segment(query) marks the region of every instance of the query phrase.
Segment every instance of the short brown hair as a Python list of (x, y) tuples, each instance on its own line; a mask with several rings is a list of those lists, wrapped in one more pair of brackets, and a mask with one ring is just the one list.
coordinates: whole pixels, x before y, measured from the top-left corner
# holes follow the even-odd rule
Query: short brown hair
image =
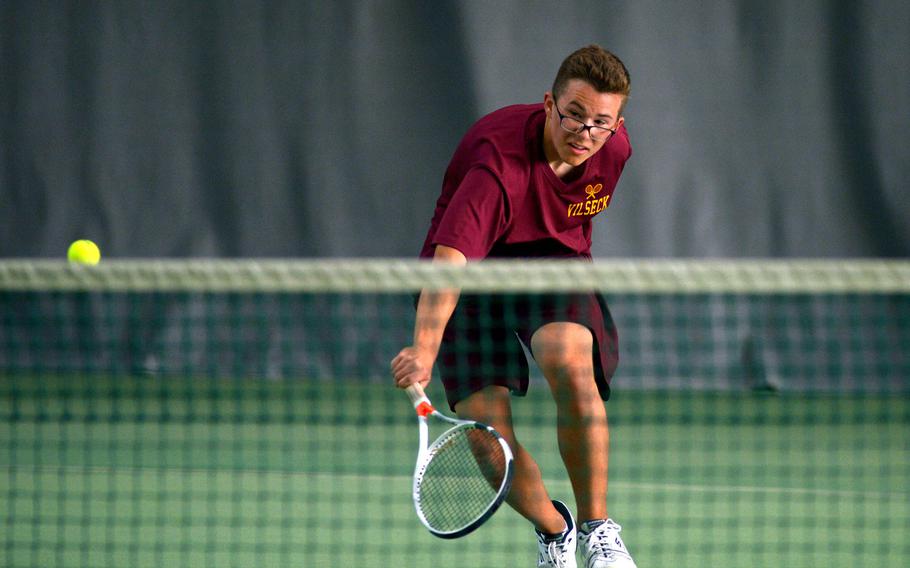
[(617, 56), (597, 45), (588, 45), (577, 50), (564, 59), (553, 82), (552, 93), (554, 98), (558, 98), (570, 80), (579, 79), (588, 83), (601, 93), (613, 93), (624, 96), (623, 107), (630, 93), (631, 83), (628, 71), (623, 63)]

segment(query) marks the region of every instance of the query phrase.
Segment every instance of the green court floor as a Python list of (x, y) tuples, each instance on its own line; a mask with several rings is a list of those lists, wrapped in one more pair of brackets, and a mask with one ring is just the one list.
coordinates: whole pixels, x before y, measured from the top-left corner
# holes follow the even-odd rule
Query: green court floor
[[(418, 434), (405, 395), (382, 383), (292, 381), (17, 376), (0, 378), (0, 567), (241, 567), (534, 566), (536, 546), (530, 525), (506, 507), (476, 533), (453, 542), (436, 539), (422, 528), (412, 511), (410, 480)], [(905, 397), (770, 395), (755, 393), (637, 392), (618, 390), (608, 404), (612, 434), (610, 508), (639, 567), (910, 566), (910, 401)], [(537, 457), (553, 497), (573, 501), (555, 446), (555, 411), (545, 389), (534, 387), (528, 397), (514, 401), (519, 439)], [(437, 383), (429, 392), (441, 402)]]

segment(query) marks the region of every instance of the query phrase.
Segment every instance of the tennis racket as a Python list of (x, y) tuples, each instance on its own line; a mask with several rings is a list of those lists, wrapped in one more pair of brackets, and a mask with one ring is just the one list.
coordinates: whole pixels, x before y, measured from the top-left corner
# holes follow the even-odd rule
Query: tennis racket
[[(442, 414), (435, 409), (419, 384), (414, 383), (405, 389), (417, 413), (420, 443), (413, 479), (413, 500), (418, 518), (433, 535), (447, 539), (462, 537), (477, 529), (493, 515), (505, 498), (510, 488), (514, 471), (513, 456), (508, 444), (496, 430), (484, 424), (466, 420), (458, 420)], [(433, 442), (429, 444), (428, 415), (450, 427)]]

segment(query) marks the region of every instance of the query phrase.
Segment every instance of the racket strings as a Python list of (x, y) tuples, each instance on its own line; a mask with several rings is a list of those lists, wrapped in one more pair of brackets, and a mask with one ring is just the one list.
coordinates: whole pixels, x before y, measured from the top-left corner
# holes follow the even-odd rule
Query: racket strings
[(439, 531), (455, 531), (470, 524), (487, 510), (496, 500), (507, 474), (507, 458), (499, 437), (494, 433), (482, 428), (458, 429), (437, 445), (428, 462), (419, 487), (419, 505), (427, 522)]

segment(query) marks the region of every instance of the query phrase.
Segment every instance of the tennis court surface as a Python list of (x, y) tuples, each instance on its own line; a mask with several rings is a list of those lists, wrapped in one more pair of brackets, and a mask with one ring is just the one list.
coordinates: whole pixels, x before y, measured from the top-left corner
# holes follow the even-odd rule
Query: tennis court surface
[[(272, 566), (533, 566), (537, 551), (531, 526), (505, 506), (477, 532), (452, 542), (433, 537), (417, 522), (409, 492), (418, 436), (409, 402), (387, 377), (388, 360), (408, 341), (413, 314), (410, 293), (425, 285), (510, 286), (519, 291), (590, 285), (611, 277), (603, 287), (621, 333), (621, 361), (611, 402), (610, 510), (639, 566), (907, 566), (910, 560), (910, 275), (907, 263), (751, 264), (605, 264), (568, 274), (562, 265), (472, 273), (469, 278), (406, 263), (104, 263), (94, 268), (53, 263), (0, 261), (0, 567)], [(539, 462), (553, 498), (573, 501), (555, 443), (555, 407), (540, 379), (534, 376), (528, 397), (515, 399), (517, 435)], [(443, 401), (438, 380), (428, 392)]]

